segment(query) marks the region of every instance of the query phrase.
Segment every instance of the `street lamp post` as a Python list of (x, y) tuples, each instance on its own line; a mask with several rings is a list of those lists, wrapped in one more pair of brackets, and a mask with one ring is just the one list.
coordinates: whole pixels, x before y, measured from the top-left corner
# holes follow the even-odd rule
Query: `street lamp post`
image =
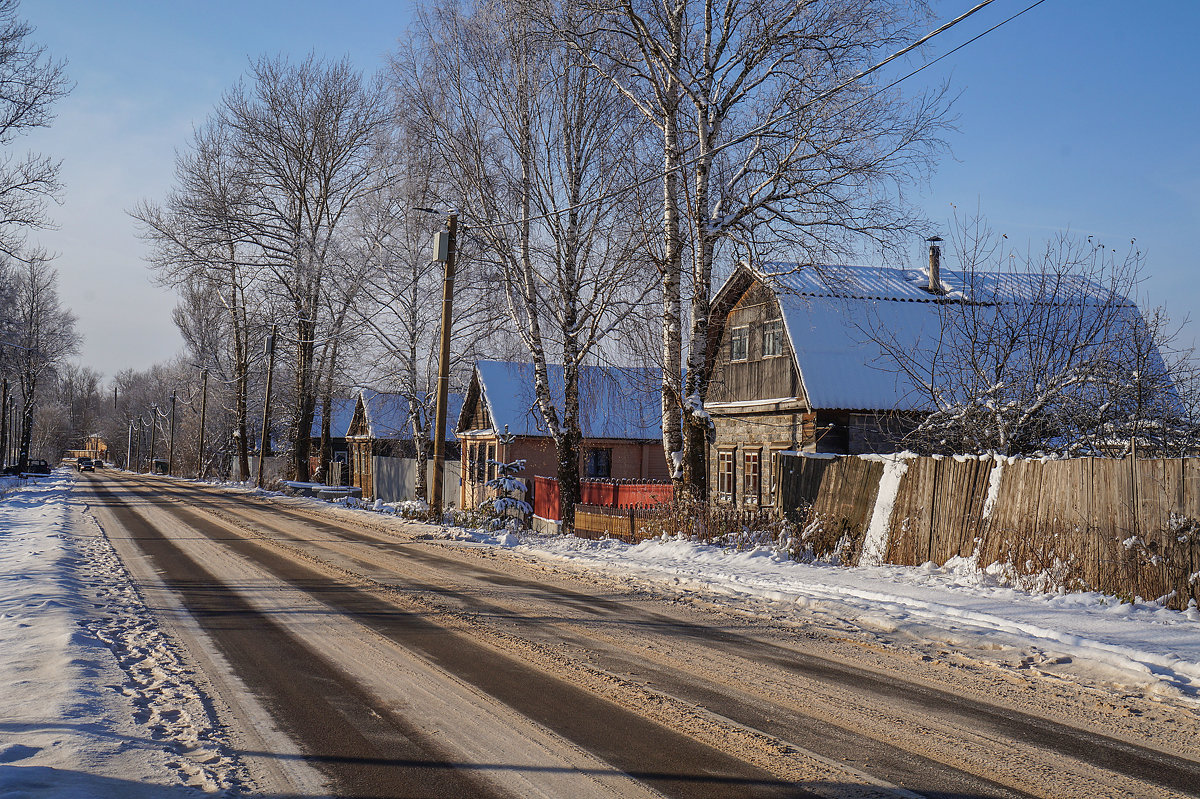
[(175, 416), (177, 395), (174, 389), (170, 395), (171, 405), (169, 431), (168, 466), (168, 476), (173, 475), (173, 462), (175, 443)]
[(132, 471), (131, 464), (133, 460), (133, 439), (134, 427), (132, 417), (127, 420), (128, 426), (128, 433), (127, 444), (126, 461), (125, 465), (126, 471)]

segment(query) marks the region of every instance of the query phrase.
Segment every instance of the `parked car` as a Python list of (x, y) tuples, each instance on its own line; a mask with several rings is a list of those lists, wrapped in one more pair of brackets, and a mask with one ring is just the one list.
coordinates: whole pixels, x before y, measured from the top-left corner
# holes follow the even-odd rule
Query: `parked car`
[(47, 461), (40, 459), (30, 459), (23, 471), (28, 474), (41, 474), (48, 475), (52, 472), (51, 467)]
[(77, 459), (77, 467), (80, 472), (89, 471), (94, 471), (94, 464), (92, 459), (88, 457), (81, 457)]

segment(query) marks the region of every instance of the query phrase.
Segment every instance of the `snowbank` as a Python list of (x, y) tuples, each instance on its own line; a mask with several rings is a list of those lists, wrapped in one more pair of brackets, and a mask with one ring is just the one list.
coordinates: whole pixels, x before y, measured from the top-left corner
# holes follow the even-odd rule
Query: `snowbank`
[(952, 648), (994, 650), (999, 646), (1036, 655), (1045, 662), (1072, 660), (1072, 667), (1099, 679), (1143, 686), (1156, 693), (1200, 703), (1200, 612), (1194, 607), (1183, 614), (1151, 603), (1132, 604), (1096, 593), (1032, 594), (1014, 588), (966, 558), (940, 568), (928, 563), (923, 567), (878, 566), (853, 568), (792, 562), (783, 553), (764, 548), (739, 552), (677, 539), (654, 539), (631, 546), (614, 540), (593, 541), (569, 537), (527, 537), (519, 549), (637, 581), (670, 585), (674, 589), (720, 596), (732, 601), (770, 601), (774, 612), (800, 620), (815, 615), (834, 618), (866, 629), (938, 640)]
[(243, 781), (241, 769), (222, 736), (205, 698), (192, 684), (171, 640), (162, 632), (108, 542), (70, 494), (73, 479), (67, 471), (8, 492), (0, 503), (0, 700), (0, 797), (158, 797), (195, 796), (194, 789), (210, 792), (235, 787)]

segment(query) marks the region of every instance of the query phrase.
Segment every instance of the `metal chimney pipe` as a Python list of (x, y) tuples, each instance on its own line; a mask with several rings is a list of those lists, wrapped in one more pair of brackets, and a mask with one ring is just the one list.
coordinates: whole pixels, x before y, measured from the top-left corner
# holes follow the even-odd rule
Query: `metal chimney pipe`
[(929, 243), (929, 279), (927, 290), (931, 293), (939, 295), (943, 293), (943, 289), (940, 279), (940, 248), (937, 243), (943, 240), (937, 236), (926, 239)]

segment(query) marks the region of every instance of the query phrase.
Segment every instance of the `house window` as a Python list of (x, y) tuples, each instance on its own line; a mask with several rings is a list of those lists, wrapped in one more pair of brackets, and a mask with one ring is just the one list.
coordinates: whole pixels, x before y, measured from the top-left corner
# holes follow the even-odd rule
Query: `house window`
[(763, 326), (763, 357), (771, 357), (783, 355), (783, 327), (781, 318), (766, 322)]
[(773, 506), (778, 492), (778, 484), (782, 465), (781, 460), (783, 449), (776, 448), (771, 451), (769, 457), (769, 461), (765, 464), (768, 470), (767, 483), (761, 503), (764, 506)]
[(612, 448), (587, 448), (584, 452), (584, 476), (588, 478), (611, 478)]
[(743, 492), (743, 500), (745, 505), (758, 505), (760, 497), (761, 471), (761, 450), (749, 450), (744, 453)]
[(718, 453), (718, 500), (724, 502), (732, 502), (734, 489), (734, 459), (735, 453), (731, 451), (723, 451)]
[(731, 330), (730, 341), (730, 361), (743, 361), (748, 360), (749, 326), (735, 327)]

